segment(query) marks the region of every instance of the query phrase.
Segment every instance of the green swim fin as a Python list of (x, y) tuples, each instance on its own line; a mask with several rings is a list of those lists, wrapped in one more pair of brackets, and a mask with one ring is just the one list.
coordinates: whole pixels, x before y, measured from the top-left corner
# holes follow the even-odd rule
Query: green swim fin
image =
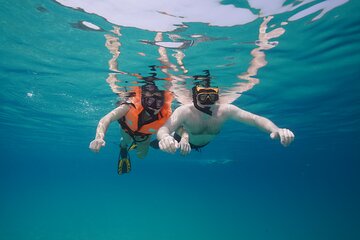
[(129, 173), (131, 170), (131, 164), (130, 159), (120, 159), (118, 163), (118, 174), (120, 175), (124, 173)]
[(121, 148), (120, 153), (118, 164), (118, 174), (120, 175), (124, 173), (129, 173), (131, 171), (131, 167), (130, 156), (129, 158), (128, 152), (126, 148)]
[(129, 151), (133, 150), (137, 148), (137, 146), (136, 142), (133, 142), (129, 148), (129, 150), (127, 151)]

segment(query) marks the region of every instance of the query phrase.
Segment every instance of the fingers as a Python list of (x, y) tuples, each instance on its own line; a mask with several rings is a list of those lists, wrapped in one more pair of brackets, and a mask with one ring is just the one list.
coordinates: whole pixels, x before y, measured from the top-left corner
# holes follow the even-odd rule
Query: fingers
[(283, 146), (286, 147), (291, 144), (291, 143), (294, 139), (295, 138), (294, 134), (291, 130), (284, 128), (282, 128), (275, 132), (272, 132), (270, 135), (271, 139), (275, 139), (280, 138), (280, 141)]
[(293, 132), (288, 129), (287, 129), (283, 128), (285, 129), (280, 129), (279, 132), (280, 141), (283, 146), (286, 147), (293, 141), (295, 136), (294, 136)]
[(100, 147), (98, 147), (96, 143), (91, 143), (89, 147), (91, 151), (95, 152), (99, 152)]
[(276, 139), (278, 136), (278, 132), (272, 132), (270, 135), (271, 140), (272, 139)]
[(185, 155), (184, 156), (190, 153), (191, 151), (191, 147), (189, 143), (185, 142), (181, 142), (179, 143), (180, 145), (180, 151), (181, 155)]
[(90, 142), (89, 146), (90, 150), (94, 152), (98, 152), (99, 150), (97, 146), (96, 140), (92, 140), (94, 141)]
[(178, 147), (178, 143), (173, 137), (169, 136), (159, 141), (159, 148), (163, 151), (170, 153), (175, 153)]
[(92, 141), (89, 145), (90, 150), (94, 152), (99, 152), (101, 147), (105, 146), (105, 141), (100, 139), (96, 139)]
[(159, 148), (163, 151), (169, 153), (175, 153), (177, 149), (181, 149), (180, 150), (181, 155), (186, 155), (190, 153), (191, 152), (191, 148), (190, 143), (181, 141), (182, 142), (177, 142), (172, 136), (168, 136), (163, 139), (159, 141)]
[(174, 140), (175, 146), (175, 152), (176, 150), (177, 149), (181, 146), (180, 145), (176, 140)]

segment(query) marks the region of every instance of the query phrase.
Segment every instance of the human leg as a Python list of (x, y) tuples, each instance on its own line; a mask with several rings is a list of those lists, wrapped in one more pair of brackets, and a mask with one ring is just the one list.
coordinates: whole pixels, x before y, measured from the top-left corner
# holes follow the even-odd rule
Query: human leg
[(126, 133), (122, 128), (121, 131), (121, 135), (122, 137), (120, 143), (120, 152), (118, 160), (118, 174), (121, 175), (121, 174), (130, 172), (131, 168), (131, 166), (130, 157), (128, 152), (131, 145), (133, 141), (130, 135)]

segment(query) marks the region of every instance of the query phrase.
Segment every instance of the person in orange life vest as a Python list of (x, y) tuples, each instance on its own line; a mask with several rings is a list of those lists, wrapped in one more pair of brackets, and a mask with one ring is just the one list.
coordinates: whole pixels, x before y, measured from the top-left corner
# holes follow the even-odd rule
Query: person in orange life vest
[(105, 146), (105, 134), (111, 122), (118, 121), (121, 127), (121, 131), (120, 154), (118, 164), (118, 173), (120, 174), (129, 172), (131, 169), (131, 164), (128, 151), (132, 149), (136, 148), (137, 157), (144, 158), (148, 152), (151, 135), (156, 133), (159, 128), (167, 121), (171, 114), (171, 108), (172, 96), (169, 91), (159, 90), (157, 86), (153, 82), (147, 82), (144, 86), (138, 87), (134, 87), (133, 96), (130, 97), (125, 101), (119, 104), (119, 106), (103, 117), (99, 122), (97, 127), (95, 139), (90, 143), (89, 148), (95, 152), (99, 152), (100, 148)]

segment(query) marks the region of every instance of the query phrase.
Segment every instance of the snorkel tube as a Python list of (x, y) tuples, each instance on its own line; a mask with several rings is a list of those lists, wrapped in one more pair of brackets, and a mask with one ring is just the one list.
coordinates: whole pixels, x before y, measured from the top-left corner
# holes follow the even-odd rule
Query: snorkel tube
[(209, 109), (212, 109), (208, 106), (206, 106), (202, 107), (198, 105), (197, 96), (196, 86), (195, 85), (192, 89), (193, 103), (196, 109), (200, 110), (198, 111), (204, 112), (204, 113), (209, 115), (212, 116), (212, 111)]
[(202, 83), (197, 83), (192, 89), (193, 103), (196, 109), (197, 109), (202, 112), (211, 116), (212, 116), (212, 114), (211, 107), (207, 106), (200, 106), (197, 98), (199, 93), (197, 90), (197, 86), (201, 86), (206, 88), (210, 88), (210, 78), (211, 80), (210, 71), (208, 70), (203, 70), (204, 74), (205, 75), (197, 75), (193, 76), (194, 80), (200, 80), (201, 82)]

